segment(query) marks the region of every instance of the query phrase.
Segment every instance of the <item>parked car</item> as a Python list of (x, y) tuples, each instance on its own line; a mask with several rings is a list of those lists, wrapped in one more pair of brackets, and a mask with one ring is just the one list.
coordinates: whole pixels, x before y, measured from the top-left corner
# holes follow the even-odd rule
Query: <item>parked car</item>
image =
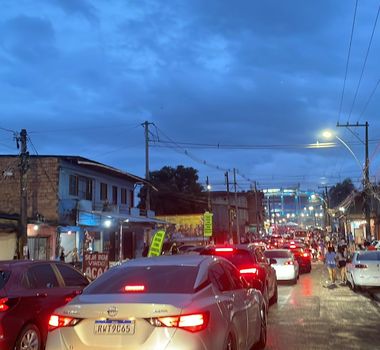
[(17, 350), (28, 349), (39, 350), (43, 349), (46, 339), (50, 314), (58, 307), (62, 306), (82, 292), (83, 288), (89, 284), (89, 280), (79, 271), (70, 265), (62, 262), (46, 261), (13, 260), (0, 262), (0, 349), (13, 349)]
[(296, 285), (299, 274), (299, 266), (297, 261), (294, 256), (289, 250), (285, 249), (275, 249), (271, 250), (268, 250), (263, 253), (269, 261), (271, 265), (276, 271), (276, 276), (278, 281), (290, 281)]
[(170, 350), (193, 349), (247, 349), (256, 343), (262, 348), (265, 346), (267, 325), (266, 305), (260, 292), (250, 288), (234, 266), (223, 258), (195, 255), (177, 255), (135, 259), (112, 268), (98, 278), (77, 297), (68, 304), (56, 310), (50, 318), (49, 325), (50, 329), (47, 342), (46, 350), (80, 349), (103, 350), (108, 348), (112, 342), (112, 349), (161, 349)]
[(277, 285), (276, 272), (270, 265), (263, 253), (261, 247), (253, 244), (246, 245), (242, 244), (236, 244), (238, 245), (220, 246), (207, 246), (199, 254), (221, 256), (233, 263), (238, 269), (241, 275), (243, 275), (251, 286), (261, 291), (267, 304), (277, 302), (278, 292)]
[(380, 251), (374, 251), (358, 251), (353, 254), (352, 259), (349, 259), (347, 265), (347, 280), (350, 287), (355, 291), (362, 287), (380, 287)]

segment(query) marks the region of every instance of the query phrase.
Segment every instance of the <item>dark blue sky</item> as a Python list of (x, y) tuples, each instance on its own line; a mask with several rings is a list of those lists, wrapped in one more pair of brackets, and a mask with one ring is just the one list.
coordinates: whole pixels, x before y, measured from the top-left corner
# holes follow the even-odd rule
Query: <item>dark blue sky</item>
[[(379, 154), (375, 151), (380, 140), (379, 109), (380, 86), (366, 106), (368, 100), (380, 77), (380, 23), (376, 28), (355, 104), (354, 97), (380, 2), (372, 0), (359, 1), (342, 109), (339, 113), (355, 0), (229, 1), (216, 0), (168, 1), (4, 0), (0, 7), (0, 127), (17, 131), (26, 128), (38, 154), (80, 155), (143, 176), (145, 171), (144, 132), (140, 124), (146, 120), (156, 125), (151, 127), (151, 170), (157, 170), (166, 165), (181, 165), (197, 167), (202, 183), (208, 175), (215, 189), (223, 189), (224, 169), (237, 168), (239, 188), (248, 188), (250, 180), (256, 180), (260, 188), (296, 185), (300, 183), (302, 188), (316, 189), (320, 184), (334, 184), (349, 176), (359, 182), (361, 170), (350, 153), (343, 147), (312, 149), (303, 147), (322, 139), (321, 132), (327, 128), (335, 130), (350, 146), (360, 161), (364, 158), (364, 146), (347, 130), (334, 128), (337, 122), (370, 122), (371, 175), (373, 179), (380, 176)], [(0, 129), (0, 150), (2, 154), (17, 153), (12, 133)], [(364, 128), (353, 129), (363, 140)]]

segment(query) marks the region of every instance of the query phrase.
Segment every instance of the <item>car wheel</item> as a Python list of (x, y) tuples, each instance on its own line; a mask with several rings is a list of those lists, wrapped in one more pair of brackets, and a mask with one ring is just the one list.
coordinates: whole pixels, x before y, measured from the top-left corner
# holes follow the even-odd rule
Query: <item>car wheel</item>
[(308, 267), (306, 272), (309, 273), (311, 273), (312, 267), (310, 266)]
[(273, 295), (271, 299), (270, 300), (270, 304), (274, 304), (277, 303), (278, 299), (278, 286), (276, 282), (275, 289), (275, 290)]
[(227, 338), (226, 347), (225, 345), (225, 350), (236, 350), (236, 346), (235, 339), (232, 333), (229, 333), (228, 337)]
[(267, 328), (266, 311), (262, 309), (261, 308), (260, 315), (260, 320), (261, 318), (260, 327), (260, 338), (258, 342), (255, 347), (258, 350), (264, 349), (266, 345), (267, 339)]
[(269, 305), (269, 293), (267, 285), (265, 284), (264, 288), (262, 292), (263, 297), (266, 305)]
[(24, 327), (19, 336), (16, 343), (15, 350), (41, 350), (42, 346), (41, 345), (42, 340), (41, 339), (41, 335), (39, 330), (38, 327), (33, 324), (28, 324), (28, 325)]

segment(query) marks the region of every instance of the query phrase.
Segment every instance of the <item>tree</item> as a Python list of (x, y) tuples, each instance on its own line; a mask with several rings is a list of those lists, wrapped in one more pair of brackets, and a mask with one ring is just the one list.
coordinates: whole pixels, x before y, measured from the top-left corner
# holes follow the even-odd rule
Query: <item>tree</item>
[[(198, 171), (191, 167), (185, 167), (180, 165), (175, 168), (168, 166), (163, 167), (162, 170), (150, 172), (150, 182), (159, 191), (151, 190), (150, 194), (151, 200), (151, 209), (155, 211), (157, 215), (190, 214), (199, 213), (203, 213), (207, 207), (207, 198), (202, 186), (198, 181)], [(146, 186), (143, 186), (139, 194), (140, 202), (139, 207), (145, 208)]]
[(342, 183), (338, 183), (334, 186), (330, 188), (329, 193), (330, 207), (333, 208), (338, 206), (342, 201), (348, 197), (355, 188), (353, 184), (351, 179), (347, 178)]

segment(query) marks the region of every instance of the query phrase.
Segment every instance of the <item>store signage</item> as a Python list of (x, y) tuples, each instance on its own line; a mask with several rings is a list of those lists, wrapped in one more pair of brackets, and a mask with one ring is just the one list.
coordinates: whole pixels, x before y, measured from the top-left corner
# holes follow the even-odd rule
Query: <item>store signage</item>
[(83, 257), (83, 272), (92, 280), (96, 279), (99, 276), (109, 269), (109, 260), (108, 253), (85, 253)]

